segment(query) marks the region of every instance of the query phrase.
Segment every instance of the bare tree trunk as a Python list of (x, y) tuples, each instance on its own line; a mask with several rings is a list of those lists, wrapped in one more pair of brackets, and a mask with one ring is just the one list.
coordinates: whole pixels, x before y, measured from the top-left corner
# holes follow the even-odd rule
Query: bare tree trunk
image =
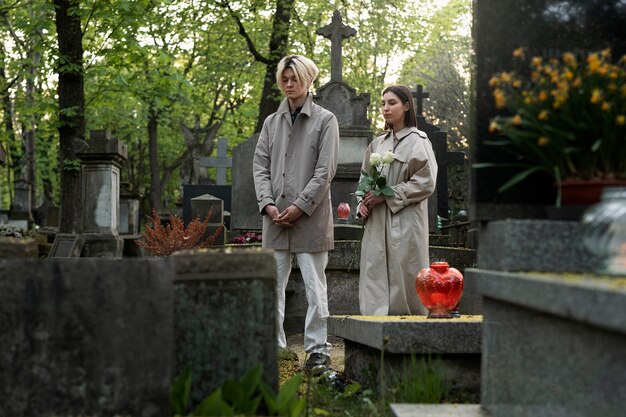
[(60, 153), (59, 157), (61, 169), (60, 189), (61, 199), (59, 233), (75, 233), (80, 230), (81, 206), (81, 175), (73, 145), (74, 140), (85, 140), (84, 99), (84, 83), (82, 38), (80, 14), (75, 11), (79, 6), (79, 0), (54, 0), (55, 10), (55, 19), (57, 31), (60, 61), (58, 65), (59, 127)]
[[(37, 204), (36, 185), (36, 165), (35, 152), (36, 134), (35, 129), (36, 123), (32, 115), (28, 117), (24, 133), (24, 150), (26, 166), (26, 179), (31, 185), (31, 189), (30, 194), (33, 207)], [(35, 78), (40, 59), (40, 53), (36, 52), (32, 52), (29, 59), (30, 67), (30, 74), (27, 79), (26, 84), (26, 102), (31, 105), (34, 101), (34, 96), (36, 91)]]
[(259, 107), (259, 114), (256, 127), (254, 132), (260, 132), (267, 116), (276, 111), (281, 101), (280, 91), (276, 85), (276, 71), (278, 63), (282, 57), (286, 54), (288, 43), (289, 33), (294, 0), (277, 0), (269, 46), (269, 57), (267, 62), (262, 95)]
[(161, 209), (161, 199), (162, 191), (160, 183), (160, 174), (158, 156), (158, 143), (157, 139), (158, 127), (158, 116), (152, 107), (149, 111), (149, 118), (147, 127), (148, 131), (149, 145), (149, 160), (151, 180), (150, 201), (152, 208), (158, 211)]

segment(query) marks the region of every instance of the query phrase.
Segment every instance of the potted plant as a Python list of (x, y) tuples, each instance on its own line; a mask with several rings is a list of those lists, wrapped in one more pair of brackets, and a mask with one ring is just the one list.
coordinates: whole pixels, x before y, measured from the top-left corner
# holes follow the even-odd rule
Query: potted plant
[[(601, 186), (626, 184), (626, 55), (613, 63), (611, 59), (611, 50), (607, 49), (582, 57), (566, 51), (560, 59), (551, 59), (546, 62), (540, 57), (532, 57), (524, 76), (517, 72), (501, 72), (494, 75), (490, 81), (496, 106), (502, 113), (491, 120), (489, 131), (497, 135), (496, 139), (485, 142), (514, 155), (514, 162), (505, 164), (496, 162), (478, 163), (474, 167), (513, 166), (520, 168), (519, 172), (500, 187), (501, 192), (522, 181), (535, 172), (544, 171), (553, 177), (557, 188), (557, 207), (561, 204), (572, 184), (592, 184), (599, 187), (591, 195), (592, 201), (572, 201), (578, 203), (590, 204), (600, 199)], [(523, 64), (527, 64), (525, 51), (520, 47), (513, 52), (513, 56)]]

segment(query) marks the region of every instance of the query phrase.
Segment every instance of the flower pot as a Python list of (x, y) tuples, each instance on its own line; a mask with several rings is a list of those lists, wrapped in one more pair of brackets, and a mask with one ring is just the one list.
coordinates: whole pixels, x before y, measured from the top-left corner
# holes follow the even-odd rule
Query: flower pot
[(602, 191), (604, 187), (615, 186), (626, 186), (626, 180), (603, 180), (595, 179), (591, 180), (571, 179), (566, 179), (561, 182), (561, 197), (563, 205), (590, 205), (598, 203), (601, 199)]
[(458, 304), (462, 294), (463, 286), (463, 277), (460, 271), (454, 268), (449, 267), (448, 262), (432, 262), (429, 268), (422, 269), (416, 278), (415, 286), (417, 294), (421, 302), (429, 311), (428, 318), (453, 318), (451, 312)]

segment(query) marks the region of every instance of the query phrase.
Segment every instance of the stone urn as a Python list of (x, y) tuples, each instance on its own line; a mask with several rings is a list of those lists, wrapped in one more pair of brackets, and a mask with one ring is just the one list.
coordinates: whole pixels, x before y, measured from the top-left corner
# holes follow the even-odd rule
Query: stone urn
[(463, 276), (460, 271), (449, 266), (447, 262), (432, 262), (429, 268), (422, 269), (417, 276), (415, 283), (417, 295), (422, 303), (429, 311), (428, 318), (453, 318), (452, 311), (458, 304), (461, 297), (464, 283)]

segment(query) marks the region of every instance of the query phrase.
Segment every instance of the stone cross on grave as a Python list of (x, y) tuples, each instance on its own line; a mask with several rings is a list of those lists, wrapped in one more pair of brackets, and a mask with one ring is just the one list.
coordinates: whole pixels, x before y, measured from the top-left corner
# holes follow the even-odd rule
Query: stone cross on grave
[(331, 40), (331, 81), (343, 82), (342, 75), (342, 44), (343, 40), (355, 35), (356, 35), (356, 30), (349, 26), (342, 24), (342, 20), (341, 13), (337, 10), (335, 10), (330, 24), (327, 25), (316, 30), (316, 34), (320, 35)]
[(202, 167), (213, 167), (217, 168), (217, 172), (216, 185), (226, 185), (226, 177), (227, 169), (232, 167), (232, 159), (228, 157), (228, 143), (226, 138), (219, 138), (217, 141), (217, 157), (204, 157), (198, 158), (198, 165)]
[(429, 93), (423, 91), (423, 85), (416, 85), (416, 91), (412, 91), (412, 95), (416, 100), (416, 112), (418, 129), (426, 132), (432, 144), (438, 166), (438, 172), (436, 186), (437, 214), (444, 218), (449, 218), (448, 193), (448, 166), (455, 164), (463, 164), (465, 156), (464, 152), (452, 152), (447, 150), (447, 133), (440, 130), (435, 126), (427, 122), (423, 114), (423, 99), (429, 97)]

